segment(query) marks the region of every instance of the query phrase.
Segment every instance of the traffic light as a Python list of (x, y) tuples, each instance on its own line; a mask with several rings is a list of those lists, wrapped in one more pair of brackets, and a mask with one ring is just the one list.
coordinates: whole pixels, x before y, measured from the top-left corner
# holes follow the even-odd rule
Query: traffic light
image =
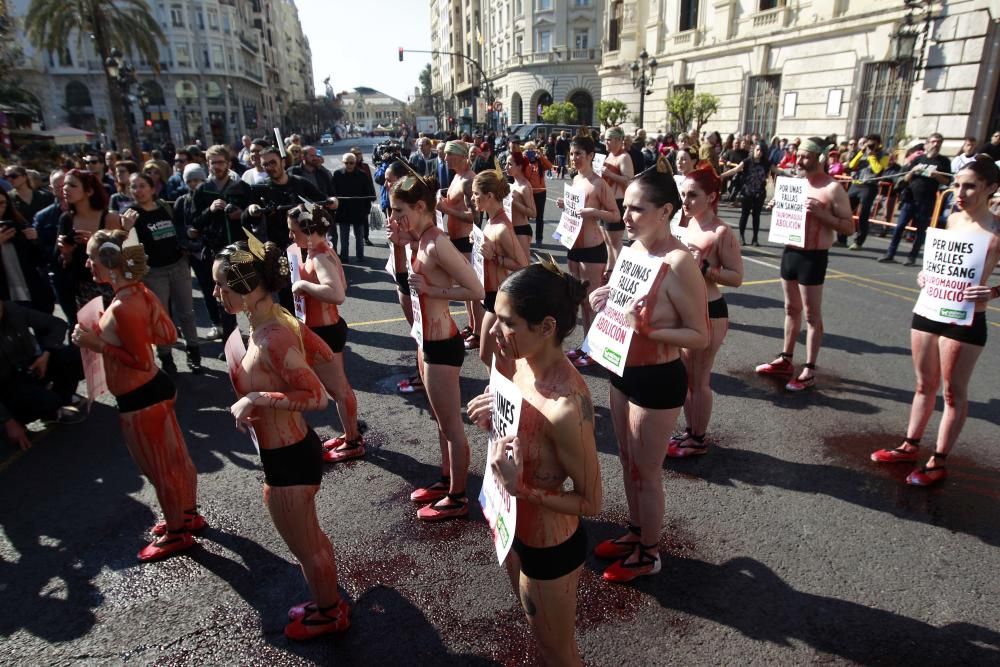
[(150, 128), (153, 126), (153, 122), (152, 120), (147, 118), (145, 121), (145, 126)]
[(399, 47), (398, 52), (399, 62), (403, 62), (404, 51), (404, 47)]

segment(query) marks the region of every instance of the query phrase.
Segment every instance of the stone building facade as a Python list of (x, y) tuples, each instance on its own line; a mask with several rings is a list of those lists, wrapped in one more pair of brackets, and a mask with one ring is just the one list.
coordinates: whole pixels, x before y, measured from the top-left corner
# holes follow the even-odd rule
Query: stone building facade
[[(149, 5), (166, 38), (156, 67), (128, 54), (147, 103), (140, 103), (139, 87), (133, 87), (129, 115), (141, 139), (155, 146), (168, 138), (180, 145), (199, 139), (205, 144), (237, 142), (242, 134), (269, 135), (294, 101), (315, 98), (310, 47), (303, 33), (294, 0), (152, 0)], [(110, 135), (111, 118), (103, 64), (89, 40), (71, 39), (64, 54), (39, 53), (23, 33), (23, 20), (31, 0), (13, 0), (13, 12), (24, 49), (22, 71), (26, 87), (40, 102), (45, 124), (50, 128), (67, 125)]]
[[(540, 108), (555, 102), (571, 101), (577, 106), (580, 122), (594, 123), (601, 84), (596, 71), (601, 58), (600, 25), (606, 0), (431, 0), (432, 50), (462, 52), (480, 64), (483, 74), (463, 57), (440, 55), (432, 60), (433, 92), (442, 94), (446, 106), (443, 121), (447, 128), (449, 118), (455, 119), (453, 126), (468, 129), (475, 121), (493, 128), (537, 121)], [(482, 84), (484, 78), (489, 82), (491, 97), (500, 103), (492, 111), (487, 104), (487, 91)]]
[(953, 151), (967, 134), (983, 140), (1000, 125), (1000, 5), (994, 0), (701, 0), (608, 0), (603, 17), (603, 57), (600, 65), (601, 97), (624, 100), (633, 111), (638, 108), (638, 92), (633, 88), (629, 66), (643, 49), (659, 62), (651, 93), (646, 99), (644, 124), (650, 132), (669, 128), (665, 98), (680, 86), (719, 97), (721, 106), (704, 130), (759, 132), (763, 136), (856, 135), (879, 131), (885, 141), (901, 144), (939, 130), (946, 138), (945, 151)]
[(351, 91), (345, 91), (340, 94), (341, 108), (344, 114), (339, 123), (345, 126), (349, 133), (366, 132), (372, 132), (379, 126), (387, 128), (398, 123), (404, 115), (406, 103), (380, 91), (366, 87), (358, 87)]

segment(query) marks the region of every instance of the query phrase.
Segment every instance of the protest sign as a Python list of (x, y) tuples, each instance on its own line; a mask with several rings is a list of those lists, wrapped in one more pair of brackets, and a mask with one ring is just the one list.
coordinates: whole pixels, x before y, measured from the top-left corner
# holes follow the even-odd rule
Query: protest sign
[(512, 191), (504, 198), (502, 203), (504, 211), (508, 218), (508, 219), (513, 220), (513, 216), (512, 209), (514, 192)]
[(807, 213), (806, 208), (808, 189), (807, 179), (778, 176), (776, 180), (774, 199), (768, 240), (772, 243), (803, 248), (805, 240), (805, 229)]
[(604, 309), (597, 313), (587, 334), (586, 347), (591, 358), (615, 374), (622, 376), (628, 355), (628, 351), (634, 331), (628, 322), (628, 314), (637, 300), (647, 296), (663, 265), (663, 259), (626, 247), (620, 256), (609, 280), (610, 291)]
[[(81, 347), (81, 355), (87, 388), (88, 411), (96, 399), (108, 391), (103, 362), (103, 354)], [(100, 332), (99, 323), (104, 311), (103, 298), (97, 295), (77, 312), (77, 320), (82, 329), (95, 333)]]
[(557, 240), (568, 249), (573, 248), (582, 228), (582, 218), (579, 212), (583, 207), (584, 201), (584, 196), (582, 192), (568, 185), (564, 185), (564, 208), (558, 225), (552, 237)]
[[(592, 169), (597, 176), (603, 176), (607, 155), (599, 153), (595, 153), (592, 163)], [(616, 169), (616, 173), (619, 173)]]
[[(502, 565), (510, 549), (515, 534), (517, 499), (511, 496), (495, 476), (487, 456), (482, 488), (479, 499), (485, 517), (490, 527), (498, 560)], [(522, 396), (516, 385), (498, 372), (494, 363), (491, 371), (490, 382), (490, 389), (493, 399), (491, 445), (504, 436), (517, 434), (522, 403)]]
[[(442, 211), (435, 209), (436, 221), (436, 226), (443, 231), (447, 232), (447, 226), (444, 214)], [(437, 197), (437, 202), (440, 203), (444, 197), (443, 196), (443, 191), (439, 191)]]
[[(230, 335), (225, 344), (224, 349), (228, 370), (232, 384), (239, 396), (239, 391), (237, 379), (243, 359), (247, 351), (239, 328), (236, 328)], [(252, 425), (246, 425), (248, 433), (259, 455), (260, 449), (256, 434)]]
[(912, 312), (934, 321), (963, 325), (972, 324), (976, 303), (964, 301), (963, 295), (966, 288), (980, 284), (991, 236), (982, 232), (960, 232), (931, 228), (926, 231), (926, 241), (923, 260), (923, 271), (924, 285)]
[(484, 258), (482, 254), (482, 249), (486, 239), (484, 233), (477, 225), (473, 225), (470, 234), (470, 240), (472, 245), (471, 262), (481, 285), (485, 285), (485, 273)]
[[(422, 312), (420, 302), (420, 293), (411, 284), (409, 289), (411, 298), (411, 310), (413, 317), (413, 324), (411, 328), (411, 335), (417, 343), (419, 349), (423, 347), (423, 340)], [(411, 278), (415, 272), (413, 265), (412, 254), (404, 251), (407, 262), (408, 273)]]
[[(288, 259), (292, 286), (301, 279), (301, 273), (300, 269), (302, 262), (301, 249), (293, 243), (286, 250), (286, 255)], [(305, 296), (301, 294), (295, 294), (293, 297), (295, 315), (298, 320), (304, 323), (306, 318), (305, 309)]]
[[(682, 243), (684, 243), (686, 228), (681, 226), (681, 222), (683, 214), (680, 206), (674, 213), (670, 221), (670, 230), (672, 235)], [(686, 178), (685, 176), (675, 175), (673, 177), (679, 193)]]

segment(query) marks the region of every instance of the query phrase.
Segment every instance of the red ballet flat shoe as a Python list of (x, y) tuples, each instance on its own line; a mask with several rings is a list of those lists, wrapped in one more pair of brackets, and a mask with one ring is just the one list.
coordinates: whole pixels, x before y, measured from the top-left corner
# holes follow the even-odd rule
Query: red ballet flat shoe
[[(197, 513), (192, 513), (186, 510), (185, 514), (184, 529), (191, 533), (196, 533), (202, 531), (207, 527), (207, 523), (203, 516)], [(166, 535), (167, 531), (167, 525), (165, 520), (161, 520), (151, 528), (151, 533), (156, 537)]]
[(292, 607), (288, 611), (288, 616), (289, 620), (294, 620), (302, 618), (309, 614), (316, 612), (318, 609), (314, 601), (306, 601)]
[(179, 531), (170, 531), (164, 536), (144, 547), (137, 555), (138, 560), (142, 562), (150, 562), (163, 559), (191, 548), (196, 544), (190, 533), (185, 530)]
[(412, 376), (397, 383), (397, 388), (400, 393), (408, 394), (424, 390), (424, 386), (422, 381), (419, 376)]
[(342, 436), (324, 443), (324, 461), (328, 463), (337, 463), (363, 457), (365, 453), (365, 444), (363, 438), (359, 437), (352, 441), (348, 442)]
[(794, 367), (791, 361), (791, 356), (783, 352), (778, 355), (780, 359), (779, 361), (770, 362), (756, 366), (755, 371), (757, 374), (765, 376), (790, 377), (794, 372)]
[(440, 480), (426, 487), (420, 488), (411, 493), (410, 500), (417, 503), (431, 503), (442, 499), (447, 496), (450, 484), (450, 478), (442, 477)]
[(284, 633), (287, 638), (297, 641), (305, 641), (329, 634), (340, 633), (350, 629), (350, 608), (342, 598), (335, 606), (327, 608), (317, 608), (303, 616), (292, 620), (286, 625)]
[(631, 536), (640, 536), (640, 529), (632, 524), (628, 524), (626, 534), (614, 539), (605, 540), (597, 544), (592, 552), (599, 558), (607, 560), (617, 560), (629, 556), (634, 550), (639, 540), (624, 540)]
[[(936, 484), (944, 480), (947, 476), (947, 471), (944, 464), (939, 463), (933, 467), (926, 465), (911, 472), (906, 479), (906, 483), (913, 486), (920, 486), (924, 487)], [(935, 453), (932, 458), (943, 460), (947, 456)]]
[(431, 503), (419, 509), (417, 515), (419, 520), (430, 522), (435, 522), (458, 518), (464, 518), (468, 516), (468, 501), (464, 494), (457, 496), (448, 493), (445, 499), (446, 502)]
[(639, 556), (635, 563), (628, 563), (626, 558), (614, 563), (604, 570), (602, 577), (605, 581), (613, 583), (627, 583), (643, 576), (649, 576), (657, 574), (661, 571), (661, 560), (658, 552), (655, 556), (648, 554), (649, 550), (656, 549), (657, 545), (645, 545), (637, 544)]
[(571, 361), (575, 367), (582, 368), (589, 367), (594, 365), (597, 363), (587, 354), (582, 352)]
[(880, 463), (909, 463), (916, 462), (919, 457), (919, 439), (905, 438), (904, 443), (915, 447), (911, 450), (907, 450), (903, 445), (894, 449), (883, 449), (872, 453), (870, 457), (873, 462)]
[(671, 440), (668, 444), (666, 453), (667, 457), (674, 458), (683, 458), (703, 455), (707, 453), (709, 445), (693, 436), (687, 438), (679, 441)]

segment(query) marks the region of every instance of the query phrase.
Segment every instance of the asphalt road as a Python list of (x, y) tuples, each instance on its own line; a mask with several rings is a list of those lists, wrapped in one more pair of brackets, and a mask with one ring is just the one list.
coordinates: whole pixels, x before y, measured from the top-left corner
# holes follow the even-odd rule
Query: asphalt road
[[(716, 399), (710, 435), (717, 443), (706, 457), (665, 463), (663, 476), (667, 497), (661, 574), (626, 587), (601, 583), (601, 562), (588, 558), (579, 591), (578, 640), (587, 664), (852, 664), (963, 665), (1000, 663), (1000, 456), (995, 448), (1000, 418), (997, 341), (987, 345), (971, 382), (969, 420), (949, 462), (950, 479), (934, 490), (910, 489), (902, 482), (910, 466), (878, 467), (868, 461), (870, 450), (900, 442), (914, 386), (909, 349), (909, 314), (916, 296), (916, 269), (875, 263), (886, 242), (875, 237), (861, 253), (834, 249), (824, 300), (826, 331), (816, 391), (794, 396), (752, 372), (781, 349), (782, 314), (777, 247), (747, 249), (745, 284), (727, 292), (732, 325), (712, 375)], [(200, 378), (187, 373), (178, 347), (178, 415), (199, 473), (201, 509), (211, 525), (190, 554), (141, 567), (133, 558), (157, 516), (153, 488), (141, 478), (123, 446), (114, 409), (98, 403), (86, 423), (37, 432), (35, 446), (24, 455), (5, 449), (0, 476), (0, 664), (256, 664), (535, 665), (537, 656), (478, 509), (469, 521), (421, 526), (407, 497), (414, 486), (437, 476), (438, 443), (424, 395), (397, 395), (395, 383), (412, 372), (414, 353), (385, 265), (384, 235), (377, 231), (366, 262), (346, 267), (350, 288), (343, 312), (351, 327), (346, 363), (368, 430), (369, 455), (361, 461), (328, 468), (318, 500), (320, 519), (336, 547), (342, 589), (353, 605), (352, 629), (342, 637), (295, 645), (282, 635), (287, 607), (308, 597), (302, 576), (269, 520), (261, 501), (262, 475), (250, 441), (234, 430), (226, 411), (233, 397), (216, 341), (206, 346), (208, 372)], [(584, 371), (594, 397), (605, 502), (601, 515), (586, 521), (591, 543), (617, 534), (626, 512), (603, 370)], [(461, 373), (465, 400), (484, 389), (487, 373), (471, 354)], [(486, 437), (468, 426), (474, 453), (470, 492), (479, 493)], [(338, 432), (333, 406), (308, 417), (323, 437)], [(550, 220), (562, 183), (551, 184)], [(932, 443), (941, 405), (925, 440)], [(326, 154), (341, 153), (349, 144), (343, 141)], [(545, 249), (564, 257), (553, 241)], [(735, 209), (722, 209), (735, 225)]]

